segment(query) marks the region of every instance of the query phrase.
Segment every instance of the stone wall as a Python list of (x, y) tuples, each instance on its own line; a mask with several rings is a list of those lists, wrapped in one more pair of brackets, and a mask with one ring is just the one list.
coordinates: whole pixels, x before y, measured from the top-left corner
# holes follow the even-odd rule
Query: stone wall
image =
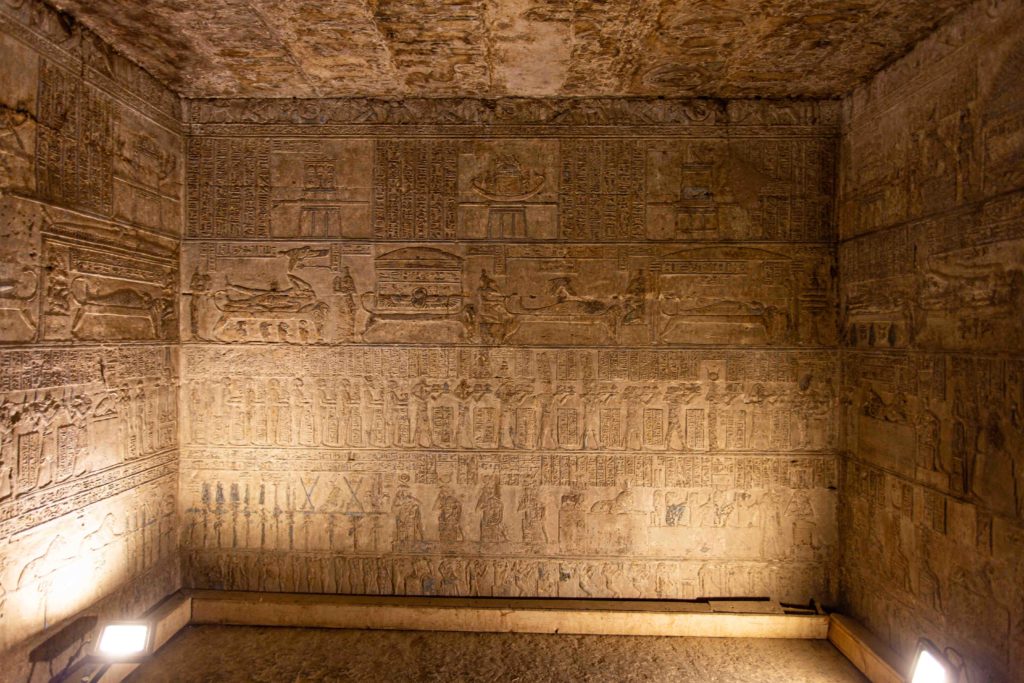
[(182, 252), (182, 467), (180, 503), (187, 586), (338, 593), (666, 598), (767, 595), (797, 602), (829, 596), (834, 571), (837, 371), (832, 206), (838, 109), (830, 103), (648, 100), (195, 100), (188, 102), (187, 217)]
[(27, 680), (25, 652), (43, 631), (89, 606), (107, 613), (136, 613), (179, 586), (176, 553), (177, 423), (177, 289), (183, 167), (179, 99), (67, 18), (33, 2), (0, 1), (0, 383), (0, 650), (9, 653), (0, 663), (3, 678)]
[(974, 667), (972, 680), (1019, 680), (1024, 674), (1024, 458), (1024, 358), (1024, 132), (1024, 10), (1020, 1), (980, 3), (852, 94), (844, 104), (839, 227), (840, 302), (843, 337), (842, 429), (845, 448), (840, 525), (842, 580), (840, 592), (847, 609), (909, 657), (920, 635), (956, 648)]

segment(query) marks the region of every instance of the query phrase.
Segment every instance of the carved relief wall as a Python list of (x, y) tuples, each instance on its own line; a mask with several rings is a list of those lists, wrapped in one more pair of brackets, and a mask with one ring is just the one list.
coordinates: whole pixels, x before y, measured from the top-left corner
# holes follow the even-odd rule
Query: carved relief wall
[(677, 598), (766, 595), (794, 601), (827, 596), (832, 588), (835, 530), (837, 370), (832, 209), (836, 108), (829, 104), (650, 100), (409, 100), (394, 102), (367, 100), (195, 100), (188, 102), (186, 231), (182, 249), (182, 467), (180, 503), (186, 585), (251, 590), (387, 594)]
[(1024, 78), (1024, 7), (1018, 1), (980, 4), (857, 91), (845, 103), (840, 205), (840, 302), (843, 343), (842, 429), (844, 447), (840, 525), (842, 581), (840, 593), (847, 609), (909, 657), (920, 635), (957, 649), (969, 662), (973, 680), (1021, 680), (1024, 670), (1024, 469), (1021, 415), (1024, 387), (1022, 300), (1024, 296)]
[(0, 643), (2, 676), (21, 679), (27, 658), (16, 653), (38, 641), (32, 637), (102, 599), (101, 610), (133, 615), (178, 586), (176, 496), (177, 485), (178, 269), (184, 163), (179, 99), (91, 35), (40, 4), (0, 1), (0, 370)]

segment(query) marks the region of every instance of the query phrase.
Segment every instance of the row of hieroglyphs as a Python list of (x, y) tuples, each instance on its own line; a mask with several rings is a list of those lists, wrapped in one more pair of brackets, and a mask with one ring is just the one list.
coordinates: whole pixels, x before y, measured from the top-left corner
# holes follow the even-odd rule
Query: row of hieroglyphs
[(316, 551), (378, 555), (399, 552), (426, 554), (647, 558), (789, 561), (828, 560), (834, 543), (835, 462), (831, 457), (730, 456), (512, 455), (501, 451), (478, 454), (406, 452), (361, 453), (222, 449), (187, 449), (183, 455), (186, 471), (181, 494), (184, 545), (189, 548)]
[(167, 467), (177, 460), (177, 352), (170, 347), (137, 345), (129, 347), (61, 348), (10, 350), (0, 353), (0, 539), (10, 537), (42, 523), (70, 513), (145, 480), (154, 468)]
[(189, 345), (184, 352), (183, 442), (192, 445), (459, 449), (707, 452), (726, 451), (828, 451), (836, 446), (834, 355), (823, 351), (695, 351), (691, 350), (395, 347), (370, 346), (298, 349), (287, 345), (237, 348)]
[(288, 551), (264, 552), (193, 550), (185, 552), (185, 582), (205, 588), (257, 591), (429, 596), (687, 599), (706, 597), (745, 597), (771, 595), (788, 602), (805, 604), (814, 596), (823, 595), (831, 578), (825, 563), (679, 561), (675, 560), (569, 559), (401, 555), (378, 557)]
[(375, 137), (370, 126), (364, 139), (322, 136), (303, 138), (193, 136), (188, 140), (187, 235), (194, 238), (347, 238), (409, 241), (480, 240), (561, 240), (584, 242), (643, 240), (701, 240), (828, 241), (832, 236), (833, 130), (817, 129), (817, 136), (761, 135), (738, 140), (724, 134), (695, 139), (589, 138), (585, 125), (556, 139), (538, 137), (450, 138)]
[(19, 65), (30, 78), (19, 79), (5, 95), (0, 110), (0, 186), (7, 192), (169, 235), (180, 234), (183, 162), (176, 121), (150, 118), (135, 109), (121, 96), (82, 79), (79, 71), (38, 57), (29, 46), (10, 40), (0, 44), (0, 54), (6, 62)]
[(1024, 323), (1019, 315), (1024, 299), (1024, 192), (1017, 191), (939, 215), (849, 239), (840, 245), (838, 255), (842, 284), (840, 292), (841, 324), (845, 342), (853, 348), (904, 348), (993, 351), (1016, 350), (1024, 347)]
[(387, 244), (337, 240), (328, 242), (189, 242), (184, 246), (182, 274), (188, 314), (182, 317), (182, 338), (193, 341), (248, 343), (416, 342), (421, 339), (450, 343), (521, 344), (831, 346), (836, 342), (832, 255), (826, 246), (716, 243), (700, 245), (555, 245), (539, 243), (484, 243)]
[(505, 130), (570, 131), (583, 126), (632, 127), (639, 132), (660, 126), (675, 126), (679, 130), (722, 133), (725, 126), (739, 127), (744, 132), (767, 128), (820, 132), (834, 129), (839, 121), (839, 105), (833, 100), (784, 99), (739, 99), (612, 97), (501, 97), (484, 99), (479, 97), (404, 97), (400, 99), (353, 97), (327, 98), (225, 98), (185, 100), (186, 118), (194, 135), (222, 135), (233, 129), (249, 136), (260, 125), (286, 129), (290, 132), (305, 129), (322, 133), (330, 130), (325, 126), (352, 126), (356, 125), (409, 126), (412, 131), (423, 130), (424, 126), (458, 128), (471, 131), (484, 127)]

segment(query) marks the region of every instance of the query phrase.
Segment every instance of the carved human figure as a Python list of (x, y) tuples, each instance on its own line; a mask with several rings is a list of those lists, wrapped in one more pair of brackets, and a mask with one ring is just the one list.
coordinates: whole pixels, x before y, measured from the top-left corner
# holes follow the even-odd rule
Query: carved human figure
[(355, 339), (356, 287), (348, 266), (346, 264), (340, 274), (335, 277), (332, 284), (337, 318), (337, 328), (340, 340), (347, 341)]
[(190, 279), (189, 322), (189, 329), (192, 339), (202, 341), (211, 341), (208, 330), (215, 317), (216, 313), (213, 301), (212, 278), (209, 274), (197, 268), (193, 272)]
[(0, 402), (0, 502), (14, 494), (14, 477), (17, 455), (14, 443), (19, 415), (14, 404), (5, 397)]
[(442, 484), (435, 505), (437, 515), (439, 539), (441, 543), (457, 543), (464, 541), (464, 535), (462, 527), (462, 504), (460, 499), (454, 494), (449, 486)]
[(480, 523), (480, 541), (486, 543), (504, 542), (508, 540), (505, 526), (503, 521), (504, 511), (503, 502), (501, 497), (500, 480), (495, 476), (491, 482), (485, 482), (477, 502), (476, 509), (481, 514)]
[(395, 518), (395, 528), (394, 545), (396, 549), (405, 548), (420, 543), (423, 539), (423, 532), (420, 501), (413, 495), (407, 486), (401, 484), (396, 492), (391, 508)]
[(518, 511), (522, 513), (522, 530), (523, 542), (529, 544), (545, 544), (549, 541), (545, 527), (546, 509), (537, 490), (532, 487), (526, 487), (519, 502)]
[(781, 558), (785, 553), (784, 522), (786, 518), (784, 511), (787, 501), (786, 494), (778, 489), (770, 489), (762, 499), (764, 508), (762, 518), (763, 526), (762, 549), (762, 557), (767, 560)]
[(510, 313), (506, 307), (507, 296), (502, 291), (498, 284), (485, 270), (481, 270), (476, 299), (476, 315), (477, 335), (483, 343), (501, 343), (507, 340), (516, 330), (516, 317)]
[(650, 288), (646, 271), (642, 268), (632, 274), (626, 287), (623, 298), (623, 310), (622, 325), (636, 325), (647, 324), (647, 301), (650, 295)]
[(415, 401), (414, 423), (412, 437), (415, 444), (422, 448), (429, 448), (434, 445), (430, 415), (430, 406), (429, 401), (437, 398), (438, 394), (426, 381), (421, 378), (412, 389), (411, 394)]
[(931, 409), (926, 401), (917, 416), (916, 427), (917, 442), (916, 447), (916, 466), (930, 472), (940, 472), (940, 453), (939, 449), (941, 436), (939, 419)]

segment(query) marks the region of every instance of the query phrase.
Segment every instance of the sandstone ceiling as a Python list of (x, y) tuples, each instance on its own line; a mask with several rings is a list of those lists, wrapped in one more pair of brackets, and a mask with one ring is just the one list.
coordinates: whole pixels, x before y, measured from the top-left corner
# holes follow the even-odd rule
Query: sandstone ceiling
[(192, 97), (241, 96), (306, 97), (351, 96), (553, 96), (640, 95), (737, 97), (750, 95), (823, 97), (843, 95), (967, 4), (970, 0), (54, 0), (54, 4), (77, 18), (179, 93)]

